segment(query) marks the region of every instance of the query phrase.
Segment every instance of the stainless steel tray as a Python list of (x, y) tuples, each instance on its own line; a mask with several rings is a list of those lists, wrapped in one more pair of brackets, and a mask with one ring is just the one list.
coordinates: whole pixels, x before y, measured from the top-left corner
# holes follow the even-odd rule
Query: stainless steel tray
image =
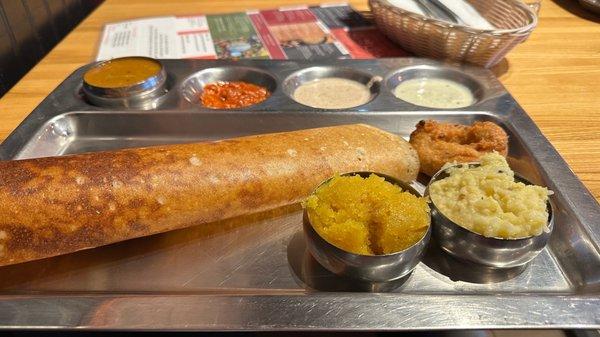
[[(403, 284), (362, 284), (335, 277), (324, 270), (305, 251), (298, 204), (263, 213), (129, 241), (49, 259), (0, 268), (0, 328), (46, 328), (210, 330), (403, 330), (488, 328), (600, 328), (600, 206), (503, 86), (486, 70), (469, 67), (454, 67), (420, 59), (400, 59), (323, 61), (320, 65), (363, 71), (383, 78), (378, 95), (367, 105), (342, 111), (324, 111), (301, 106), (287, 97), (285, 79), (298, 70), (315, 64), (291, 61), (214, 61), (164, 60), (170, 79), (170, 92), (150, 109), (113, 111), (89, 105), (80, 96), (80, 80), (85, 67), (76, 71), (48, 96), (1, 145), (0, 156), (7, 160), (145, 145), (225, 138), (243, 135), (357, 122), (367, 123), (407, 137), (419, 120), (425, 118), (464, 123), (488, 119), (502, 125), (510, 135), (510, 158), (512, 167), (532, 182), (549, 186), (555, 192), (556, 226), (549, 246), (524, 270), (499, 271), (461, 264), (441, 253), (433, 242), (425, 259)], [(267, 102), (242, 110), (209, 110), (188, 101), (190, 87), (182, 88), (185, 78), (205, 68), (233, 66), (259, 68), (272, 76), (276, 90)], [(412, 71), (437, 71), (462, 80), (476, 91), (480, 101), (471, 107), (446, 111), (416, 107), (395, 99), (388, 90), (402, 68)]]

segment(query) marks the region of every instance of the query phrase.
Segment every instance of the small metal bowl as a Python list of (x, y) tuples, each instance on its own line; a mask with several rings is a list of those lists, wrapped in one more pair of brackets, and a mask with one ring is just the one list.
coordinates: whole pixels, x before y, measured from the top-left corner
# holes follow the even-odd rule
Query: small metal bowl
[[(421, 260), (431, 237), (431, 223), (422, 238), (409, 248), (392, 254), (382, 255), (363, 255), (351, 253), (338, 248), (321, 237), (312, 226), (308, 213), (304, 209), (303, 225), (308, 251), (323, 267), (335, 274), (371, 282), (386, 282), (400, 279), (408, 275)], [(398, 186), (414, 195), (421, 197), (420, 193), (410, 185), (389, 176), (373, 172), (350, 172), (342, 175), (357, 175), (364, 177), (375, 174)], [(331, 180), (331, 177), (319, 185), (313, 192)]]
[(96, 86), (83, 80), (82, 91), (89, 102), (97, 106), (104, 107), (118, 107), (129, 108), (152, 109), (157, 107), (161, 102), (167, 92), (167, 74), (163, 66), (159, 60), (146, 57), (136, 56), (113, 59), (97, 63), (88, 70), (99, 68), (109, 63), (125, 59), (141, 60), (153, 62), (159, 66), (159, 70), (154, 74), (137, 83), (128, 86), (120, 87), (102, 87)]
[[(432, 199), (430, 204), (433, 223), (433, 236), (443, 250), (456, 258), (495, 268), (511, 268), (523, 266), (536, 257), (544, 248), (548, 242), (554, 227), (553, 206), (549, 199), (547, 205), (549, 215), (548, 224), (548, 231), (543, 231), (540, 235), (516, 239), (510, 239), (487, 237), (464, 228), (446, 217), (435, 205)], [(429, 187), (436, 181), (448, 177), (448, 167), (436, 173), (431, 179), (425, 191), (425, 196), (429, 195)], [(533, 184), (515, 172), (515, 181), (529, 185)], [(468, 165), (474, 167), (481, 165), (478, 163), (458, 164), (461, 165)]]

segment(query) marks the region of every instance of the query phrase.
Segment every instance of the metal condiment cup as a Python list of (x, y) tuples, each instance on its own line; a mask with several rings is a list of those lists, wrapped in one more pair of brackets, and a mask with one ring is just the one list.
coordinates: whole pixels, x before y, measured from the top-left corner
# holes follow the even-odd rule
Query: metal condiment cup
[[(548, 230), (538, 235), (515, 239), (488, 237), (464, 228), (448, 218), (437, 208), (432, 198), (430, 204), (433, 223), (433, 236), (443, 250), (456, 258), (495, 268), (512, 268), (525, 265), (538, 255), (547, 244), (554, 226), (553, 207), (549, 198), (547, 205), (549, 215), (548, 224)], [(479, 166), (479, 163), (468, 163), (451, 166), (437, 172), (431, 179), (424, 194), (429, 196), (429, 187), (436, 181), (449, 177), (448, 168), (464, 165), (471, 167)], [(515, 181), (529, 185), (533, 184), (515, 172)]]
[[(325, 268), (335, 274), (371, 282), (386, 282), (400, 279), (408, 275), (422, 259), (431, 235), (431, 224), (420, 240), (406, 249), (392, 254), (382, 255), (362, 255), (348, 252), (328, 242), (318, 234), (311, 224), (308, 212), (304, 209), (303, 226), (308, 250), (315, 259)], [(382, 177), (387, 181), (398, 186), (403, 190), (420, 197), (422, 196), (418, 191), (408, 184), (389, 176), (373, 172), (351, 172), (343, 175), (358, 175), (365, 178), (372, 174)], [(313, 192), (328, 182), (333, 178), (329, 178), (318, 186)]]
[(89, 102), (95, 105), (103, 107), (119, 107), (148, 109), (155, 108), (158, 103), (159, 98), (167, 92), (166, 86), (167, 80), (167, 75), (165, 70), (160, 61), (152, 58), (137, 56), (118, 58), (100, 62), (91, 67), (88, 71), (96, 68), (101, 67), (107, 63), (114, 62), (123, 59), (140, 59), (152, 61), (160, 66), (160, 70), (155, 74), (139, 82), (129, 86), (108, 88), (95, 86), (83, 80), (82, 90)]

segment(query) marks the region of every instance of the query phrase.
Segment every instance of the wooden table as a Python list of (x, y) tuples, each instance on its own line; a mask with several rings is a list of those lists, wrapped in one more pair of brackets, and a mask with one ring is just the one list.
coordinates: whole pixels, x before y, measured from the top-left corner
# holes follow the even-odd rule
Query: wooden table
[[(497, 66), (494, 71), (503, 83), (531, 116), (549, 139), (596, 198), (600, 199), (600, 19), (580, 9), (574, 0), (543, 0), (539, 25), (529, 40), (510, 53), (507, 59)], [(165, 1), (143, 0), (108, 0), (86, 19), (61, 42), (10, 91), (0, 101), (0, 140), (4, 139), (61, 81), (77, 68), (94, 60), (100, 34), (104, 23), (148, 16), (227, 12), (256, 8), (273, 8), (279, 6), (315, 2), (298, 0), (248, 0), (240, 1), (218, 0), (196, 1), (175, 0)], [(351, 5), (360, 10), (367, 9), (366, 0), (352, 0)]]

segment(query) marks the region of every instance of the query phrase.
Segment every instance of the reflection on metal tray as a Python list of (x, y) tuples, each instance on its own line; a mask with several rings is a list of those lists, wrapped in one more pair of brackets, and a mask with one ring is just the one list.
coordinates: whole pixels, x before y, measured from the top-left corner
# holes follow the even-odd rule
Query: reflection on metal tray
[[(469, 67), (451, 67), (425, 60), (401, 59), (325, 61), (319, 65), (354, 69), (382, 78), (375, 97), (365, 105), (343, 111), (311, 109), (292, 101), (282, 83), (294, 72), (316, 64), (291, 61), (221, 61), (165, 60), (170, 90), (154, 110), (128, 110), (114, 111), (90, 105), (80, 95), (80, 82), (84, 67), (64, 81), (3, 143), (0, 154), (7, 160), (158, 144), (210, 140), (246, 135), (348, 123), (367, 123), (407, 137), (420, 119), (431, 118), (447, 122), (468, 123), (479, 120), (491, 120), (503, 126), (510, 136), (510, 165), (533, 183), (546, 185), (555, 192), (555, 230), (549, 246), (525, 268), (501, 271), (468, 265), (444, 255), (433, 241), (425, 257), (412, 274), (396, 284), (365, 284), (336, 277), (320, 267), (307, 252), (302, 234), (302, 215), (298, 205), (139, 239), (49, 259), (1, 268), (0, 286), (0, 326), (14, 328), (163, 329), (244, 330), (392, 329), (397, 330), (472, 328), (600, 328), (600, 236), (598, 204), (517, 103), (488, 71)], [(274, 90), (269, 100), (242, 110), (213, 110), (200, 107), (192, 97), (200, 91), (193, 74), (212, 67), (230, 66), (257, 68)], [(396, 99), (391, 93), (390, 85), (404, 69), (418, 67), (467, 83), (479, 100), (471, 107), (449, 110), (420, 108)], [(376, 294), (363, 291), (391, 291)]]

